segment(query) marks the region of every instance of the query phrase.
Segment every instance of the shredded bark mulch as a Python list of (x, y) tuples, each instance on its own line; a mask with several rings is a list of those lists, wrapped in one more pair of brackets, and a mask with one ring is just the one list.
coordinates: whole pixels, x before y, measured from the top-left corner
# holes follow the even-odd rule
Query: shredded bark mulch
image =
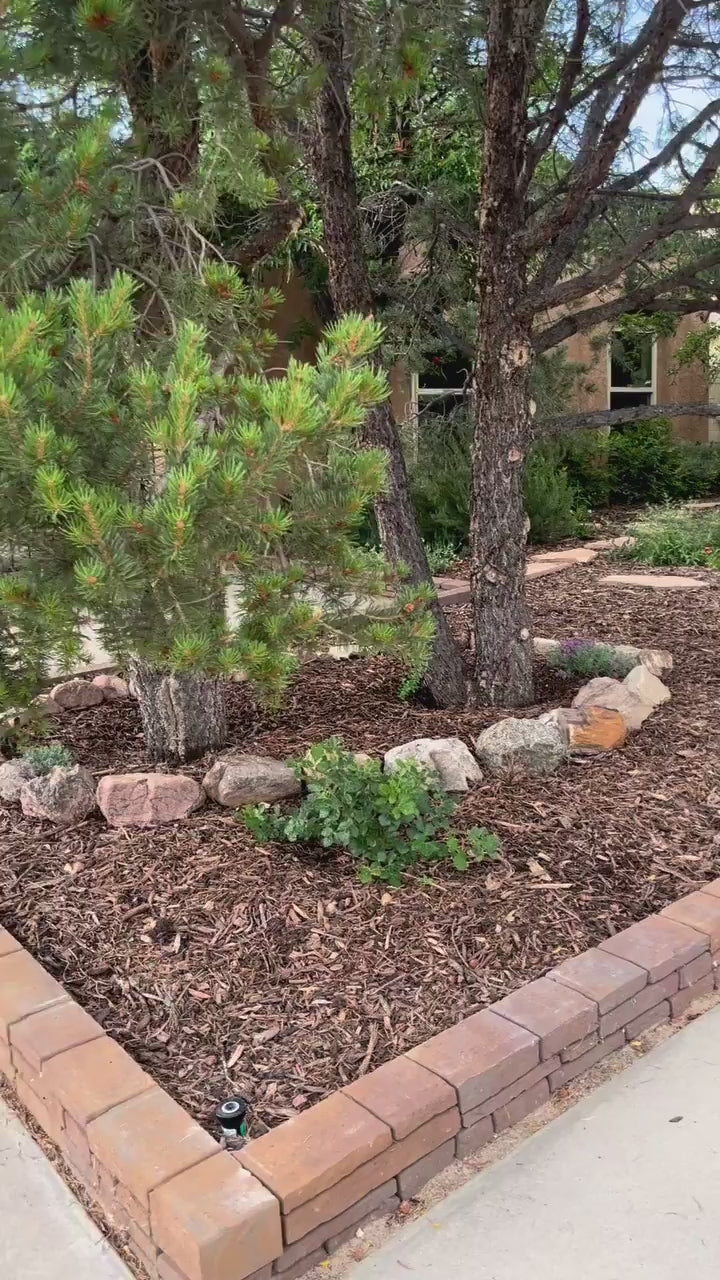
[[(252, 1102), (252, 1133), (259, 1134), (360, 1075), (696, 886), (720, 872), (720, 599), (717, 576), (705, 572), (708, 589), (689, 594), (599, 587), (606, 560), (529, 584), (537, 634), (661, 646), (675, 653), (671, 703), (659, 709), (623, 751), (572, 763), (548, 778), (507, 780), (488, 776), (457, 808), (458, 826), (484, 824), (502, 837), (502, 859), (461, 873), (434, 865), (432, 885), (411, 876), (400, 890), (360, 886), (350, 858), (307, 848), (256, 846), (230, 813), (212, 805), (184, 823), (143, 832), (111, 830), (94, 818), (65, 833), (21, 817), (18, 808), (0, 809), (0, 920), (198, 1121), (211, 1128), (215, 1103), (230, 1094), (244, 1093)], [(416, 736), (458, 735), (469, 741), (499, 714), (491, 711), (441, 712), (397, 701), (398, 673), (387, 660), (315, 661), (303, 669), (281, 714), (258, 711), (241, 685), (231, 689), (231, 745), (285, 758), (334, 733), (353, 749), (379, 752)], [(68, 716), (54, 734), (97, 774), (146, 768), (136, 706), (115, 704)], [(568, 702), (577, 686), (539, 666), (537, 705), (525, 715)], [(451, 610), (452, 625), (467, 630), (468, 610)]]

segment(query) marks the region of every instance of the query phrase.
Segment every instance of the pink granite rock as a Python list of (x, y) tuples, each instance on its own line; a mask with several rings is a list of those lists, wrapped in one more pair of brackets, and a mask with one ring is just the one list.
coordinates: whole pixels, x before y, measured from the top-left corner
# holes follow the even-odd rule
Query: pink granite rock
[(64, 710), (78, 710), (101, 704), (103, 700), (102, 691), (89, 681), (78, 678), (75, 678), (58, 684), (51, 689), (50, 698)]
[(109, 775), (102, 778), (97, 788), (97, 804), (110, 825), (118, 827), (134, 826), (143, 827), (180, 820), (186, 817), (203, 803), (205, 796), (203, 789), (195, 779), (181, 774), (137, 773), (133, 774)]
[(104, 701), (110, 702), (127, 699), (129, 696), (129, 688), (127, 682), (121, 678), (112, 674), (101, 673), (94, 677), (92, 681), (92, 685), (99, 689), (102, 694)]

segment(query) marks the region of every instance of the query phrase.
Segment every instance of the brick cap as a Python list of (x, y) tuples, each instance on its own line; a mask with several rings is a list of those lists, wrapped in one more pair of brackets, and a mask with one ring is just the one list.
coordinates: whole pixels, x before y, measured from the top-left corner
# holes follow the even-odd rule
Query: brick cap
[(410, 1051), (407, 1056), (439, 1075), (456, 1088), (462, 1112), (471, 1109), (535, 1067), (540, 1057), (538, 1037), (488, 1008), (469, 1017)]
[(648, 975), (645, 969), (599, 948), (593, 948), (568, 959), (547, 974), (548, 979), (570, 987), (596, 1001), (600, 1014), (604, 1014), (637, 993), (648, 982)]
[(62, 986), (52, 978), (40, 964), (26, 951), (19, 949), (4, 955), (0, 960), (0, 1039), (9, 1041), (9, 1028), (23, 1018), (62, 1001), (68, 1001), (69, 997)]
[(658, 981), (691, 960), (708, 948), (708, 936), (664, 916), (650, 916), (600, 944), (600, 949), (637, 964), (648, 972), (650, 982)]
[(336, 1093), (252, 1142), (237, 1154), (238, 1161), (279, 1197), (286, 1214), (329, 1189), (392, 1144), (390, 1127), (344, 1093)]
[(157, 1245), (188, 1280), (244, 1280), (280, 1256), (283, 1248), (279, 1203), (277, 1199), (227, 1152), (221, 1151), (175, 1177), (150, 1193), (152, 1235)]
[(541, 1058), (549, 1058), (563, 1048), (587, 1035), (598, 1024), (598, 1010), (596, 1002), (573, 989), (542, 977), (523, 986), (492, 1006), (492, 1010), (541, 1037)]
[(689, 894), (670, 904), (661, 911), (661, 916), (668, 918), (694, 929), (708, 937), (711, 950), (716, 950), (720, 945), (720, 897), (701, 891)]
[(103, 1037), (54, 1056), (44, 1067), (43, 1078), (48, 1088), (78, 1123), (83, 1126), (110, 1109), (155, 1086), (153, 1081), (127, 1053), (109, 1036)]
[(159, 1185), (220, 1151), (219, 1144), (158, 1086), (136, 1097), (111, 1109), (88, 1125), (87, 1136), (90, 1149), (100, 1162), (147, 1208), (149, 1193)]
[(455, 1091), (451, 1085), (407, 1056), (401, 1056), (390, 1061), (344, 1088), (343, 1092), (389, 1126), (395, 1139), (401, 1139), (433, 1117), (453, 1107), (456, 1102)]
[(31, 1015), (10, 1027), (10, 1042), (36, 1070), (41, 1070), (47, 1061), (58, 1054), (104, 1036), (103, 1028), (74, 1001), (68, 1000)]

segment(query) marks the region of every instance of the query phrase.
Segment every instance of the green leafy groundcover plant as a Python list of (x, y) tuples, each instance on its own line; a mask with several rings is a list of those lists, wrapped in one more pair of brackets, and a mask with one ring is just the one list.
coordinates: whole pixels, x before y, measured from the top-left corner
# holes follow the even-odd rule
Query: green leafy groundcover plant
[(304, 783), (307, 791), (295, 812), (285, 814), (276, 806), (261, 805), (247, 806), (238, 817), (257, 839), (321, 844), (325, 848), (342, 848), (361, 862), (359, 877), (363, 884), (379, 880), (398, 886), (405, 872), (419, 863), (450, 859), (457, 870), (498, 856), (499, 840), (484, 828), (472, 828), (459, 836), (448, 829), (457, 802), (444, 791), (435, 775), (413, 760), (399, 761), (392, 773), (383, 773), (379, 760), (358, 760), (334, 737), (311, 748), (294, 766), (296, 774)]
[(667, 506), (650, 512), (629, 528), (635, 542), (623, 550), (623, 556), (646, 564), (660, 566), (698, 566), (720, 569), (720, 510), (704, 514), (695, 514), (682, 507)]
[(605, 676), (620, 679), (624, 678), (636, 664), (634, 659), (621, 653), (613, 646), (595, 642), (589, 639), (573, 638), (561, 642), (558, 649), (548, 654), (548, 663), (569, 675), (577, 675), (589, 678)]

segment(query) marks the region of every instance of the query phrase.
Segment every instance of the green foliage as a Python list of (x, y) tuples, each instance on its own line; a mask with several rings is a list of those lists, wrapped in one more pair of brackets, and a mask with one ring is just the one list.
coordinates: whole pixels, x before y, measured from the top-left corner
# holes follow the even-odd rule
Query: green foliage
[(22, 753), (22, 759), (32, 767), (37, 775), (46, 775), (55, 767), (70, 767), (75, 764), (75, 757), (70, 749), (60, 744), (31, 747)]
[(458, 545), (449, 538), (438, 538), (426, 545), (426, 552), (430, 569), (433, 575), (441, 575), (449, 570), (457, 559), (459, 554)]
[(720, 445), (692, 444), (676, 439), (670, 421), (663, 419), (629, 424), (608, 434), (583, 432), (554, 444), (572, 485), (591, 509), (612, 504), (627, 505), (662, 502), (668, 499), (701, 498), (720, 494)]
[[(470, 447), (471, 429), (465, 413), (457, 413), (450, 419), (427, 426), (421, 431), (418, 457), (411, 469), (411, 487), (422, 534), (430, 545), (438, 541), (461, 547), (467, 544), (470, 515), (471, 473)], [(532, 448), (525, 470), (525, 505), (530, 524), (530, 542), (549, 543), (580, 535), (585, 531), (585, 511), (563, 465), (561, 452), (556, 446), (544, 443)]]
[[(133, 281), (121, 273), (104, 292), (76, 279), (64, 292), (30, 296), (12, 310), (0, 310), (0, 543), (20, 562), (20, 570), (0, 577), (0, 622), (7, 620), (0, 661), (9, 671), (8, 686), (27, 673), (26, 652), (35, 679), (51, 658), (68, 670), (81, 653), (80, 625), (91, 614), (105, 649), (123, 664), (134, 654), (161, 670), (225, 675), (241, 672), (265, 699), (276, 703), (303, 653), (351, 637), (370, 650), (395, 651), (416, 673), (426, 662), (434, 626), (424, 607), (431, 590), (398, 584), (378, 553), (360, 548), (355, 537), (366, 507), (385, 482), (385, 454), (355, 448), (355, 434), (368, 408), (386, 396), (386, 379), (367, 362), (382, 336), (378, 324), (349, 314), (328, 330), (313, 367), (290, 360), (285, 377), (267, 378), (242, 357), (244, 315), (252, 308), (240, 278), (227, 267), (223, 285), (237, 296), (235, 357), (214, 362), (208, 333), (199, 323), (184, 321), (148, 364), (132, 307)], [(393, 584), (397, 591), (387, 606), (359, 614), (358, 602), (379, 597)], [(227, 592), (233, 596), (234, 622), (225, 614)]]
[(673, 439), (671, 423), (664, 418), (654, 421), (629, 424), (620, 431), (613, 431), (608, 439), (609, 501), (629, 505), (641, 502), (659, 502), (678, 495), (680, 484), (680, 465), (679, 452)]
[(569, 639), (561, 642), (558, 649), (550, 652), (547, 659), (549, 664), (569, 675), (581, 676), (586, 679), (602, 676), (623, 679), (636, 664), (635, 659), (618, 652), (615, 647), (583, 639)]
[(529, 541), (535, 544), (553, 544), (567, 538), (580, 536), (586, 531), (585, 512), (556, 450), (548, 444), (535, 445), (529, 457), (524, 476), (524, 492), (526, 513), (530, 522)]
[(667, 506), (648, 513), (630, 527), (630, 531), (636, 542), (622, 551), (623, 556), (647, 564), (661, 566), (695, 566), (720, 568), (720, 511), (694, 514), (681, 507)]
[(413, 760), (400, 761), (391, 773), (383, 773), (379, 761), (358, 762), (352, 753), (343, 750), (339, 740), (332, 738), (311, 748), (296, 765), (296, 774), (306, 785), (306, 792), (296, 812), (285, 814), (276, 806), (257, 805), (244, 808), (239, 817), (257, 839), (321, 844), (325, 848), (342, 848), (361, 863), (359, 877), (364, 884), (378, 879), (399, 886), (405, 873), (420, 863), (449, 859), (459, 871), (471, 864), (498, 856), (499, 840), (483, 828), (473, 828), (461, 837), (449, 831), (450, 820), (457, 802), (442, 789), (436, 776)]

